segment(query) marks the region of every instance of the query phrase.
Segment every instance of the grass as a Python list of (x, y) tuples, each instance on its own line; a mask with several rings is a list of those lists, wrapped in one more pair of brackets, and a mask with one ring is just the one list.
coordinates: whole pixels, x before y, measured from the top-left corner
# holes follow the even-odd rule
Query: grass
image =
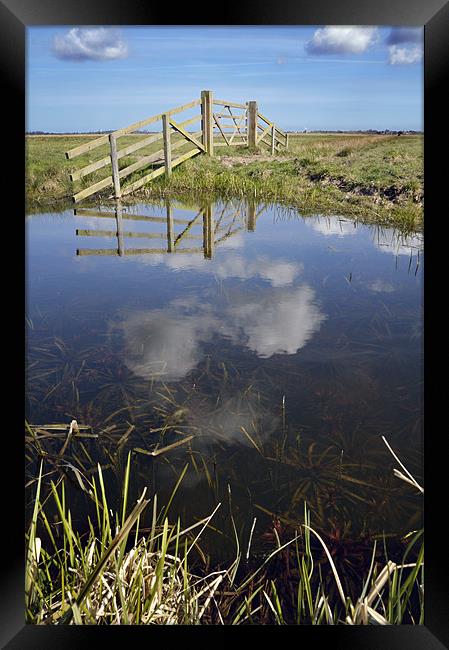
[[(42, 464), (38, 476), (33, 510), (27, 536), (26, 575), (26, 621), (33, 624), (231, 624), (347, 624), (423, 624), (423, 556), (422, 531), (412, 531), (401, 562), (395, 563), (386, 556), (383, 564), (376, 561), (376, 543), (373, 548), (372, 560), (358, 598), (351, 598), (346, 594), (332, 556), (322, 538), (311, 525), (308, 509), (304, 503), (304, 521), (285, 544), (277, 537), (274, 547), (258, 565), (245, 568), (245, 562), (250, 556), (252, 532), (246, 545), (236, 536), (236, 558), (229, 566), (210, 569), (202, 553), (196, 553), (198, 542), (220, 506), (219, 502), (212, 513), (188, 528), (183, 528), (179, 520), (174, 524), (169, 522), (168, 514), (170, 502), (158, 513), (157, 496), (153, 494), (149, 528), (144, 529), (142, 524), (151, 499), (145, 499), (146, 487), (133, 507), (129, 502), (131, 455), (127, 457), (120, 508), (114, 514), (108, 502), (104, 479), (99, 465), (97, 476), (85, 481), (85, 487), (93, 503), (93, 516), (88, 518), (87, 533), (78, 534), (67, 500), (64, 482), (51, 483), (51, 496), (58, 516), (52, 518), (46, 512), (50, 500), (41, 498)], [(312, 535), (324, 549), (326, 563), (318, 562), (311, 542)], [(335, 589), (329, 590), (323, 576), (325, 570), (332, 577)], [(413, 486), (422, 489), (409, 474)]]
[[(304, 214), (341, 214), (356, 217), (361, 221), (395, 226), (409, 230), (421, 228), (423, 216), (423, 138), (419, 135), (404, 136), (376, 135), (332, 135), (305, 134), (290, 136), (289, 151), (280, 151), (272, 158), (265, 146), (252, 151), (245, 147), (220, 147), (213, 158), (200, 155), (175, 168), (169, 180), (159, 177), (137, 193), (136, 198), (160, 198), (164, 196), (209, 197), (225, 198), (251, 196), (261, 201), (277, 202), (297, 208)], [(73, 193), (109, 175), (107, 167), (72, 184), (68, 173), (108, 154), (107, 146), (70, 161), (65, 159), (64, 151), (90, 140), (89, 136), (82, 137), (58, 136), (27, 137), (27, 172), (26, 187), (28, 210), (39, 210), (67, 206)], [(161, 144), (156, 143), (139, 151), (140, 156), (153, 153)], [(131, 174), (125, 181), (131, 182), (144, 175), (145, 170)], [(120, 147), (136, 141), (132, 135), (121, 139)], [(133, 162), (135, 158), (127, 157), (120, 160), (120, 169)], [(176, 151), (180, 154), (191, 147), (187, 143)]]

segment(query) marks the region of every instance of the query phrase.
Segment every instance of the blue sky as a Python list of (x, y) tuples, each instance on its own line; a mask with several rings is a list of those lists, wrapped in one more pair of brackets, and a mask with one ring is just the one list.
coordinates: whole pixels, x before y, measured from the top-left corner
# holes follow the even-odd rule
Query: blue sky
[(240, 102), (258, 100), (259, 110), (286, 130), (423, 129), (423, 92), (422, 29), (380, 27), (284, 26), (251, 27), (239, 26), (209, 27), (167, 26), (80, 27), (74, 26), (27, 27), (27, 131), (81, 131), (114, 130), (199, 97), (202, 89), (212, 89), (217, 98)]

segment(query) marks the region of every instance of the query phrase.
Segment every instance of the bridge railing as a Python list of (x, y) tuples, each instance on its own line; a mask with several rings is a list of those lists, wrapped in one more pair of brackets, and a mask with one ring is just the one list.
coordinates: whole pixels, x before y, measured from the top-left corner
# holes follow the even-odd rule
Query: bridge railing
[[(84, 165), (70, 174), (71, 181), (78, 184), (79, 188), (72, 197), (75, 203), (110, 187), (115, 198), (119, 198), (140, 188), (159, 176), (170, 177), (173, 168), (197, 154), (204, 153), (213, 156), (215, 147), (232, 146), (257, 146), (264, 143), (269, 146), (273, 155), (277, 149), (288, 146), (288, 136), (275, 125), (257, 111), (257, 102), (238, 103), (214, 98), (212, 91), (202, 91), (201, 98), (104, 135), (67, 151), (65, 155), (70, 160), (80, 157)], [(201, 106), (200, 112), (180, 121), (174, 119), (178, 114), (190, 111)], [(86, 178), (95, 173), (104, 176), (87, 187)], [(146, 168), (148, 173), (136, 178), (136, 173)], [(141, 131), (151, 125), (154, 130), (150, 133)]]
[[(226, 202), (217, 209), (210, 203), (203, 206), (187, 219), (182, 216), (174, 216), (172, 203), (166, 203), (164, 216), (144, 215), (124, 211), (121, 201), (117, 201), (114, 210), (98, 210), (79, 208), (74, 211), (75, 217), (88, 218), (90, 222), (92, 217), (107, 221), (114, 220), (114, 225), (97, 228), (76, 228), (76, 235), (83, 238), (87, 237), (116, 239), (116, 246), (105, 248), (77, 248), (77, 256), (119, 256), (140, 255), (185, 254), (202, 253), (205, 258), (211, 259), (217, 246), (243, 230), (254, 231), (257, 220), (266, 207), (259, 207), (257, 211), (254, 201), (248, 201), (247, 206), (230, 204)], [(132, 247), (137, 242), (148, 240), (155, 243), (156, 247)], [(132, 222), (138, 222), (141, 227), (138, 231)], [(161, 232), (163, 224), (167, 225), (165, 231)], [(183, 212), (187, 209), (177, 207)], [(196, 246), (192, 247), (192, 244), (201, 244)]]

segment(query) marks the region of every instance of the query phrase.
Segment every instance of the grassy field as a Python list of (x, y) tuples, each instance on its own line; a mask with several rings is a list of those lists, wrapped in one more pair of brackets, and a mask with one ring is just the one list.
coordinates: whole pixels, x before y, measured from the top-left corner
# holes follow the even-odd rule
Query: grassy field
[[(419, 229), (423, 224), (423, 137), (419, 135), (300, 134), (290, 136), (290, 150), (279, 152), (272, 158), (264, 145), (253, 152), (246, 147), (217, 147), (215, 157), (198, 156), (175, 168), (170, 181), (161, 176), (135, 194), (135, 198), (160, 198), (168, 195), (200, 198), (202, 194), (209, 196), (225, 197), (254, 196), (262, 201), (277, 202), (296, 207), (304, 214), (342, 214), (356, 217), (361, 221), (393, 225), (406, 229)], [(26, 140), (27, 166), (26, 190), (28, 210), (34, 211), (71, 205), (71, 195), (111, 174), (108, 166), (74, 183), (69, 180), (69, 173), (108, 154), (108, 146), (101, 147), (74, 160), (66, 160), (64, 152), (97, 136), (28, 136)], [(160, 146), (160, 142), (138, 151), (140, 156), (154, 153)], [(131, 182), (149, 172), (147, 168), (129, 176), (123, 183)], [(136, 141), (136, 136), (125, 136), (120, 141), (120, 148)], [(133, 156), (120, 159), (120, 169), (136, 161)], [(176, 150), (176, 155), (180, 155), (192, 147), (187, 143)]]

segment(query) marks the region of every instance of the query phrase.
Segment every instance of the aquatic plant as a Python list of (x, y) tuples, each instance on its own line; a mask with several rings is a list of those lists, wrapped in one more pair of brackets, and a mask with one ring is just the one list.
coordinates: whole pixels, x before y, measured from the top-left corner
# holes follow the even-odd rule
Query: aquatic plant
[[(158, 513), (157, 498), (154, 494), (151, 521), (149, 529), (143, 527), (144, 512), (149, 503), (145, 488), (131, 511), (129, 495), (131, 456), (128, 455), (123, 485), (121, 505), (114, 514), (110, 508), (101, 467), (86, 485), (94, 506), (93, 517), (88, 517), (88, 532), (84, 536), (76, 531), (65, 493), (64, 481), (58, 486), (51, 482), (51, 493), (58, 512), (57, 521), (52, 521), (46, 514), (41, 495), (42, 464), (37, 478), (34, 505), (27, 535), (25, 597), (27, 622), (37, 624), (287, 624), (384, 624), (423, 623), (423, 559), (422, 530), (408, 534), (408, 544), (400, 561), (379, 558), (375, 542), (369, 567), (364, 574), (360, 591), (354, 595), (348, 595), (339, 573), (338, 559), (341, 537), (336, 532), (327, 540), (311, 525), (310, 514), (305, 504), (304, 523), (296, 528), (292, 536), (285, 541), (286, 529), (278, 519), (273, 520), (272, 551), (250, 569), (251, 543), (256, 523), (254, 519), (244, 556), (244, 547), (238, 537), (231, 512), (236, 544), (236, 558), (229, 566), (201, 572), (200, 565), (208, 567), (198, 541), (220, 507), (219, 502), (211, 514), (187, 528), (169, 524), (168, 513), (171, 501)], [(395, 470), (395, 475), (422, 491), (415, 479), (400, 462), (402, 471)], [(317, 551), (312, 539), (321, 547), (323, 559), (316, 558)], [(184, 475), (182, 474), (172, 493), (172, 498)]]

